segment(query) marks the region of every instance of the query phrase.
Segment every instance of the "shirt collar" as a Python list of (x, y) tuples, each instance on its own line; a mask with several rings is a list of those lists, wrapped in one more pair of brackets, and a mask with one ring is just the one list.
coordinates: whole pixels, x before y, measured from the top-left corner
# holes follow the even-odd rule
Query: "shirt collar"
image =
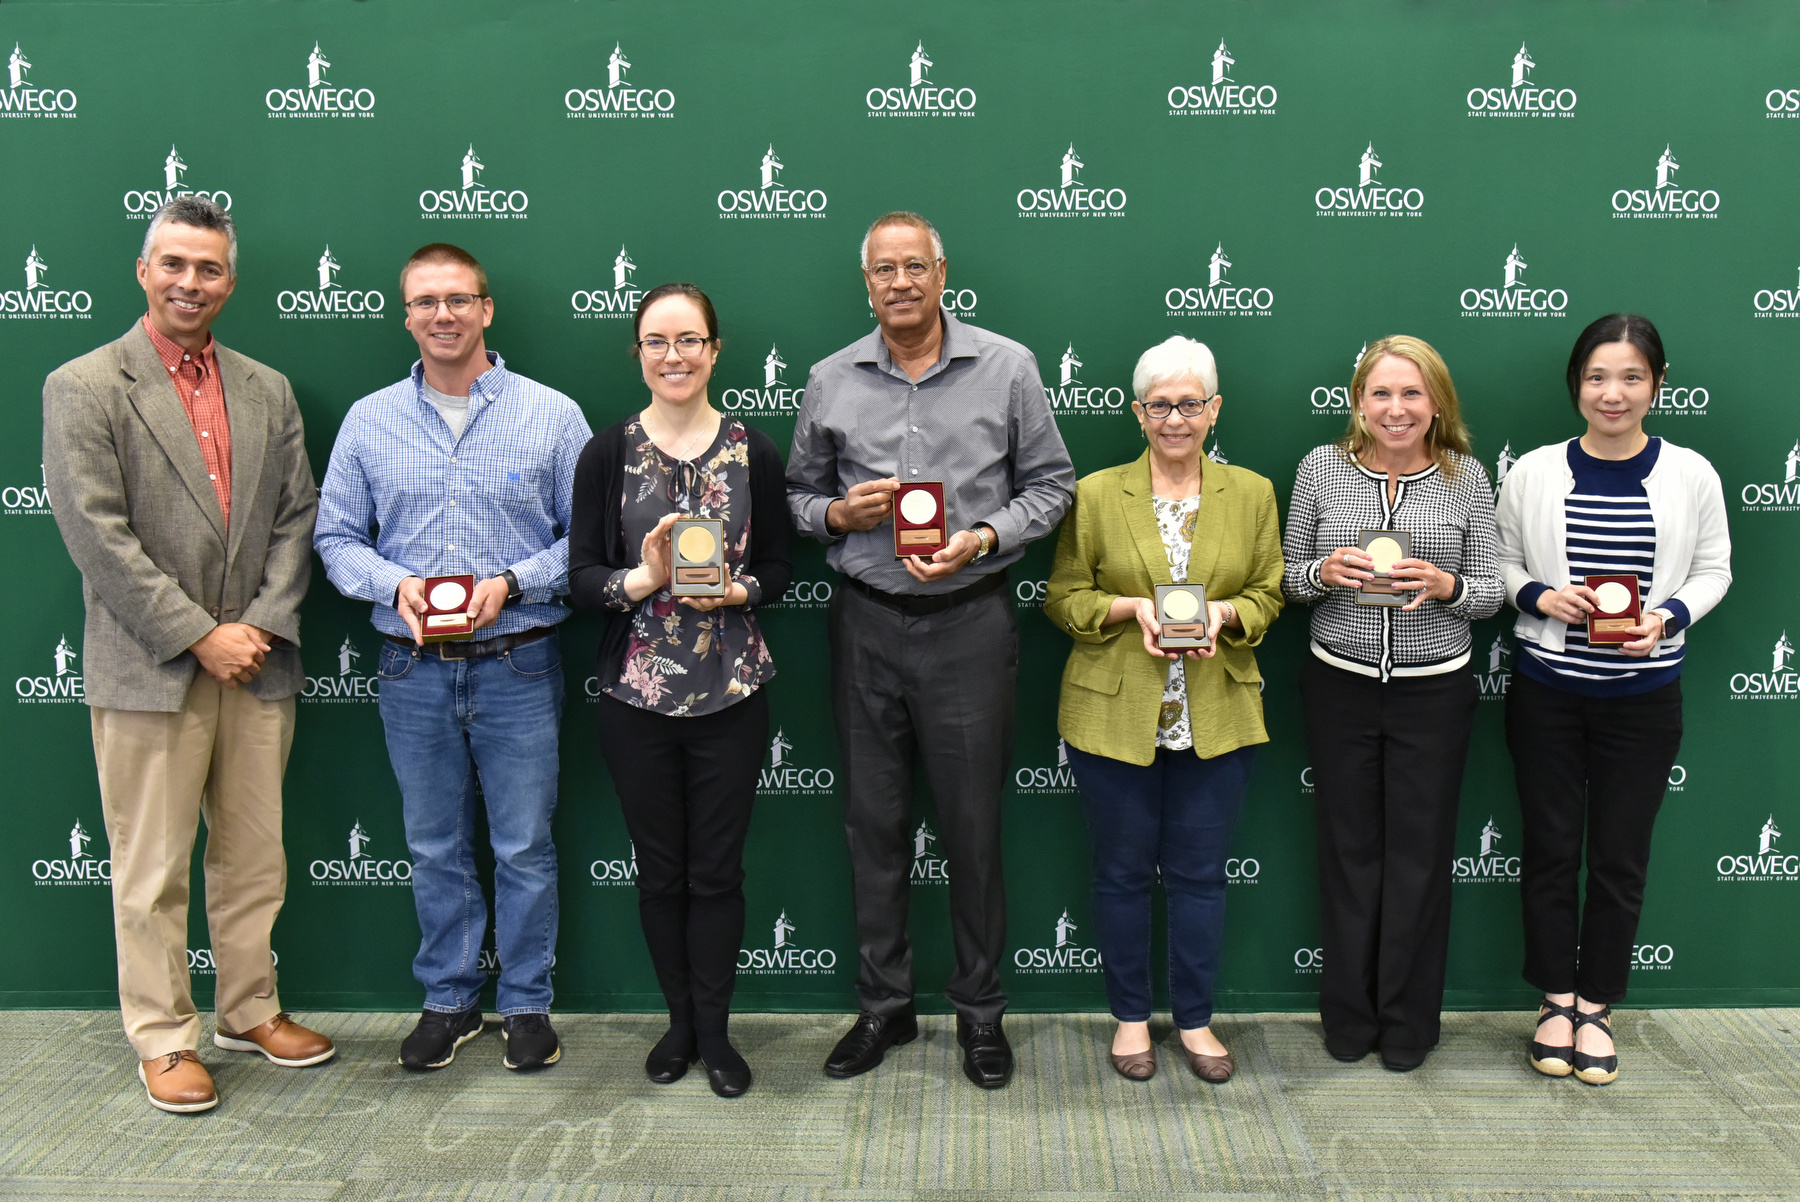
[[(943, 323), (944, 333), (939, 359), (919, 378), (922, 380), (944, 369), (949, 361), (960, 358), (979, 358), (979, 348), (964, 323), (940, 308), (940, 316)], [(888, 347), (879, 327), (855, 345), (855, 363), (872, 363), (884, 372), (891, 374), (900, 371), (894, 364)]]
[[(141, 322), (158, 356), (171, 374), (177, 371), (184, 361), (190, 361), (190, 352), (161, 334), (146, 315)], [(199, 369), (208, 374), (216, 374), (215, 341), (209, 333), (207, 342), (197, 356)]]
[[(488, 370), (480, 375), (470, 386), (471, 413), (477, 406), (477, 402), (484, 404), (497, 400), (503, 391), (508, 374), (501, 356), (490, 350), (485, 352), (490, 366)], [(420, 358), (413, 363), (410, 374), (416, 388), (416, 393), (423, 404), (426, 396), (423, 362)]]

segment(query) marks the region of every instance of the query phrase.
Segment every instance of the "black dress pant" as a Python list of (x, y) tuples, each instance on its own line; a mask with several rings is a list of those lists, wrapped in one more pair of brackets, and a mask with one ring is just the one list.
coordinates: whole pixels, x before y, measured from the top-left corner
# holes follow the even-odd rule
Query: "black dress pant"
[(947, 857), (955, 968), (944, 994), (972, 1022), (998, 1022), (1006, 1006), (997, 970), (1005, 949), (1006, 907), (1001, 858), (1001, 797), (1011, 756), (1018, 649), (1010, 594), (1002, 588), (935, 614), (911, 617), (848, 586), (837, 590), (831, 602), (832, 694), (845, 770), (846, 816), (861, 959), (857, 987), (862, 1009), (889, 1016), (912, 1004), (914, 985), (907, 921), (913, 848), (910, 826), (914, 757), (922, 762), (934, 801), (942, 849)]
[[(1641, 695), (1611, 698), (1584, 697), (1514, 673), (1506, 703), (1506, 738), (1513, 758), (1524, 827), (1521, 874), (1526, 980), (1545, 993), (1575, 993), (1592, 1002), (1613, 1003), (1625, 999), (1651, 850), (1652, 831), (1683, 734), (1680, 680)], [(1586, 903), (1577, 910), (1585, 835)]]
[(614, 781), (636, 856), (641, 925), (673, 1023), (689, 1023), (702, 1033), (726, 1031), (744, 925), (743, 854), (769, 725), (766, 692), (759, 689), (726, 709), (695, 717), (661, 715), (602, 695), (598, 718), (600, 746)]
[(1345, 1043), (1396, 1049), (1427, 1049), (1438, 1043), (1450, 921), (1452, 852), (1460, 791), (1477, 701), (1476, 682), (1467, 670), (1381, 681), (1344, 670), (1307, 655), (1301, 673), (1301, 688), (1314, 781), (1322, 921), (1321, 1019), (1328, 1036)]

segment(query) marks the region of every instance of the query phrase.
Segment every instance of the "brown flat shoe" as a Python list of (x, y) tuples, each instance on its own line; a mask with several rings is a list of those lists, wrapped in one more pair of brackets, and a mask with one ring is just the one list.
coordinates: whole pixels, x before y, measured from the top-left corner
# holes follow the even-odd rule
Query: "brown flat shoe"
[(1154, 1048), (1142, 1052), (1123, 1055), (1110, 1054), (1112, 1065), (1119, 1074), (1129, 1080), (1138, 1081), (1147, 1081), (1152, 1078), (1157, 1069)]
[(1193, 1052), (1184, 1046), (1183, 1050), (1195, 1075), (1211, 1083), (1221, 1084), (1230, 1080), (1235, 1070), (1234, 1060), (1229, 1053), (1223, 1056), (1214, 1056)]
[(145, 1086), (149, 1101), (156, 1108), (173, 1113), (191, 1113), (209, 1110), (218, 1104), (218, 1096), (212, 1078), (193, 1050), (185, 1049), (148, 1060), (139, 1060), (138, 1075)]
[(290, 1015), (283, 1012), (247, 1032), (233, 1035), (221, 1029), (214, 1036), (215, 1046), (227, 1050), (262, 1053), (270, 1062), (287, 1067), (303, 1067), (319, 1063), (335, 1055), (335, 1047), (329, 1038), (293, 1021)]

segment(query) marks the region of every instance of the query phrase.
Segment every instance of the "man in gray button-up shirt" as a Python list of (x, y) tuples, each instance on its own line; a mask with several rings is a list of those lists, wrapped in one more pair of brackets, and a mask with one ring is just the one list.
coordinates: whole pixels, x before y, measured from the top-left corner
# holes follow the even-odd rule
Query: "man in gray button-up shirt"
[[(917, 213), (891, 213), (877, 219), (863, 242), (863, 271), (880, 329), (812, 367), (789, 461), (788, 498), (797, 529), (830, 545), (828, 561), (848, 578), (830, 608), (834, 705), (845, 764), (846, 814), (861, 952), (858, 986), (862, 1015), (826, 1061), (827, 1074), (848, 1078), (878, 1065), (887, 1050), (916, 1036), (911, 955), (905, 928), (909, 883), (911, 773), (915, 753), (925, 765), (946, 856), (954, 865), (950, 886), (956, 967), (945, 991), (957, 1010), (965, 1073), (978, 1085), (996, 1089), (1011, 1080), (1012, 1056), (1000, 1024), (1006, 1003), (997, 972), (1005, 941), (1005, 901), (1000, 854), (1000, 799), (1011, 752), (1018, 640), (1003, 571), (1033, 541), (1050, 533), (1071, 503), (1076, 478), (1029, 349), (953, 318), (940, 307), (947, 266), (938, 232)], [(943, 481), (949, 544), (933, 555), (896, 558), (891, 520), (895, 489), (911, 479)]]

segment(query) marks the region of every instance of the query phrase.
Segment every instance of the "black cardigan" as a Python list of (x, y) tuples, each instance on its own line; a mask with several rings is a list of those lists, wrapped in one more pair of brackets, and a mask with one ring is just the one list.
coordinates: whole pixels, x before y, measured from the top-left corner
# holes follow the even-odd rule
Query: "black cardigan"
[[(605, 586), (615, 570), (636, 567), (641, 561), (641, 547), (627, 546), (621, 518), (626, 456), (631, 449), (624, 432), (633, 418), (617, 423), (594, 436), (581, 453), (574, 476), (569, 552), (570, 601), (576, 609), (602, 612), (607, 616), (596, 660), (601, 680), (616, 680), (621, 670), (630, 627), (630, 613), (604, 609)], [(780, 600), (791, 582), (791, 521), (787, 505), (784, 463), (773, 441), (762, 431), (746, 423), (751, 509), (745, 573), (755, 577), (762, 589), (758, 605)]]

